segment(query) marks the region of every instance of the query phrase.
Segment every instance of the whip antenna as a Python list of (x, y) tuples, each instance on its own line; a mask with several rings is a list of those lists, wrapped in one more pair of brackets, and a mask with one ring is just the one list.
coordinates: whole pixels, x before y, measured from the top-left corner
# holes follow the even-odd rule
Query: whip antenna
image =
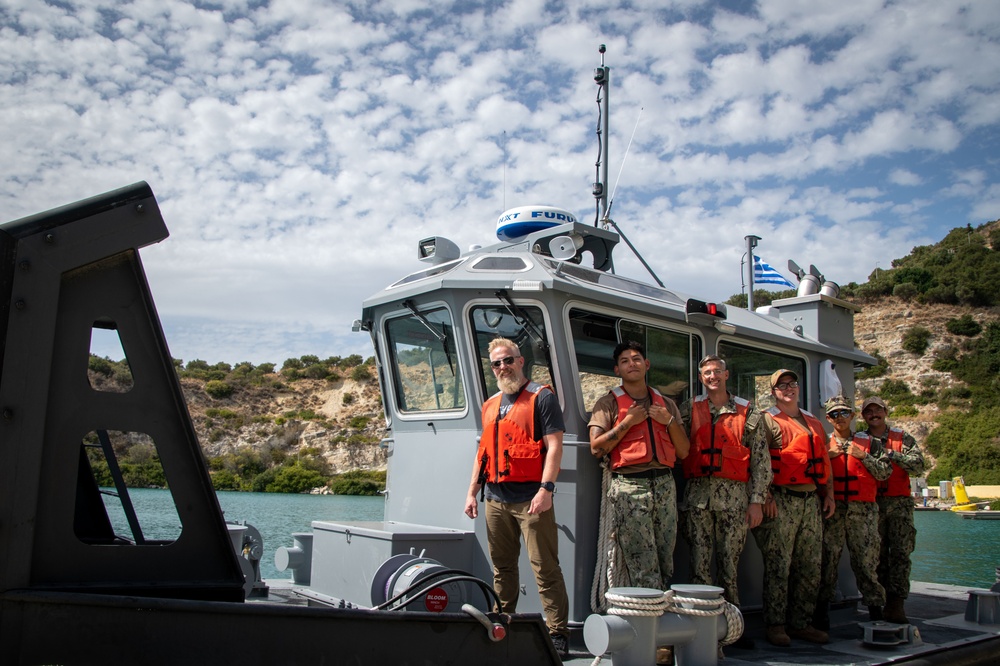
[(641, 107), (632, 134), (628, 143), (626, 149), (616, 182), (609, 201), (607, 209), (605, 213), (605, 218), (609, 218), (611, 209), (612, 208), (617, 190), (625, 164), (639, 124), (644, 107)]

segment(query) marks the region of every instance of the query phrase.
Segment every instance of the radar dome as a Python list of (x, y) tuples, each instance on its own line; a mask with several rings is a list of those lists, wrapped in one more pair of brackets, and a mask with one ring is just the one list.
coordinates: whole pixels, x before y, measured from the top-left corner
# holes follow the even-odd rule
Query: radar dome
[(531, 205), (509, 209), (503, 212), (498, 219), (496, 233), (499, 240), (504, 241), (514, 240), (543, 229), (564, 224), (577, 222), (575, 215), (563, 209), (545, 205)]

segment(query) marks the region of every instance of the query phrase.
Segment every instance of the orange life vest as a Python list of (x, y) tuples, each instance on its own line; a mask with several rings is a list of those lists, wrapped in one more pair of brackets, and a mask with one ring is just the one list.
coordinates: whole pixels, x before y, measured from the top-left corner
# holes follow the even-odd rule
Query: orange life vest
[[(878, 497), (907, 497), (911, 495), (911, 487), (908, 473), (892, 461), (892, 473), (886, 481), (878, 482)], [(888, 435), (885, 445), (886, 449), (894, 451), (898, 453), (902, 451), (903, 445), (903, 430), (896, 428), (888, 428)]]
[[(847, 452), (830, 459), (835, 500), (843, 501), (875, 502), (877, 481), (861, 461)], [(866, 451), (870, 451), (871, 439), (866, 433), (856, 433), (853, 438), (853, 443)], [(835, 442), (835, 436), (831, 435), (830, 442)]]
[(542, 441), (534, 436), (535, 401), (542, 390), (549, 387), (530, 382), (522, 388), (506, 415), (500, 418), (501, 393), (497, 393), (483, 404), (482, 413), (483, 430), (477, 455), (487, 480), (494, 483), (528, 481), (541, 481), (545, 451)]
[(771, 449), (773, 485), (817, 484), (822, 486), (827, 482), (828, 470), (828, 459), (826, 451), (826, 435), (820, 422), (810, 413), (805, 410), (799, 410), (809, 426), (809, 432), (803, 430), (801, 424), (791, 417), (787, 416), (776, 407), (771, 407), (768, 411), (779, 426), (782, 436), (782, 446), (781, 450)]
[[(675, 449), (666, 427), (648, 416), (646, 422), (637, 424), (630, 428), (610, 454), (612, 469), (651, 462), (654, 458), (666, 467), (673, 467), (676, 458)], [(615, 397), (618, 407), (617, 423), (624, 419), (630, 407), (636, 402), (621, 386), (613, 388), (611, 392)], [(667, 406), (665, 400), (656, 389), (648, 387), (651, 405)], [(651, 443), (655, 441), (655, 446)]]
[(747, 416), (750, 408), (750, 402), (740, 397), (733, 397), (737, 409), (736, 413), (720, 414), (718, 420), (713, 423), (708, 395), (697, 396), (691, 405), (691, 449), (688, 457), (682, 461), (685, 478), (708, 476), (725, 478), (745, 482), (749, 481), (750, 449), (742, 443)]

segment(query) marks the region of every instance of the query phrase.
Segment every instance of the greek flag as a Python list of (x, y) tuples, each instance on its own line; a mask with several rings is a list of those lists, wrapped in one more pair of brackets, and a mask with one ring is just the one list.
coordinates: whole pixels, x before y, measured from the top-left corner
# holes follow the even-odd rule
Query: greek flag
[(795, 286), (782, 275), (778, 271), (755, 255), (753, 256), (754, 266), (754, 280), (755, 284), (775, 284), (794, 288)]

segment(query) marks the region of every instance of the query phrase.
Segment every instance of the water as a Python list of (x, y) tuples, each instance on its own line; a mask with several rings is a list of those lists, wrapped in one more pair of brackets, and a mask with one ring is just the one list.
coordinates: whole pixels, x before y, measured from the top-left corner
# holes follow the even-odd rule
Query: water
[[(1000, 565), (1000, 521), (964, 519), (948, 511), (919, 511), (914, 513), (917, 530), (917, 548), (912, 558), (912, 580), (988, 589), (996, 580), (995, 569)], [(259, 530), (264, 543), (264, 555), (260, 562), (262, 578), (289, 578), (288, 572), (278, 572), (274, 567), (274, 552), (279, 547), (293, 545), (291, 534), (295, 532), (310, 532), (312, 520), (351, 521), (381, 521), (384, 515), (384, 500), (380, 497), (298, 495), (220, 491), (217, 495), (226, 520), (245, 521)], [(130, 492), (147, 538), (176, 538), (179, 532), (179, 522), (168, 491), (139, 489)], [(109, 513), (118, 533), (128, 533), (123, 516), (109, 508)]]
[[(290, 572), (278, 572), (274, 566), (274, 553), (278, 547), (294, 545), (291, 534), (295, 532), (312, 532), (311, 521), (316, 520), (347, 521), (381, 521), (384, 516), (384, 499), (380, 496), (376, 497), (290, 494), (219, 491), (217, 496), (226, 520), (249, 523), (261, 533), (265, 552), (260, 562), (262, 578), (290, 578)], [(180, 532), (180, 522), (168, 490), (134, 489), (129, 493), (145, 537), (151, 539), (176, 539)], [(118, 534), (130, 534), (121, 506), (106, 502), (110, 519)]]
[(911, 580), (941, 583), (975, 588), (990, 588), (996, 581), (996, 568), (1000, 566), (1000, 520), (987, 520), (965, 519), (950, 511), (917, 511), (914, 516), (917, 529), (917, 546), (912, 558)]

